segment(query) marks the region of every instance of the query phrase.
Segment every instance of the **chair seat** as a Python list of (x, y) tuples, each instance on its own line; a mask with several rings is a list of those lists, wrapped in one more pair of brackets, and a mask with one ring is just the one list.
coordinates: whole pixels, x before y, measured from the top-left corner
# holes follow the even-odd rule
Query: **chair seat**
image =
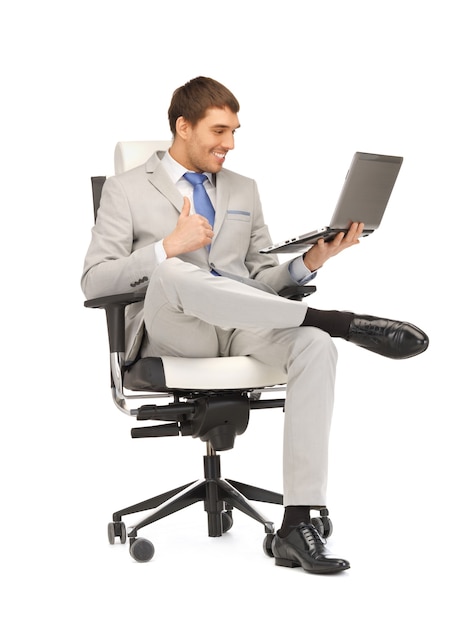
[(144, 357), (131, 366), (124, 376), (124, 386), (128, 389), (134, 391), (152, 391), (159, 392), (175, 389), (201, 391), (209, 390), (213, 391), (228, 390), (254, 389), (285, 384), (287, 379), (286, 372), (281, 368), (265, 364), (249, 356), (220, 357), (208, 358), (188, 358), (166, 356), (162, 357)]

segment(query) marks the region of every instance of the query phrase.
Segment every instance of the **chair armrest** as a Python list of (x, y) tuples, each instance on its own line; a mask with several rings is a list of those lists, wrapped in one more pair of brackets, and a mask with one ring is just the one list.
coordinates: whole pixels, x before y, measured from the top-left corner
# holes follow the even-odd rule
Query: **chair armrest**
[(316, 286), (308, 285), (294, 285), (296, 286), (287, 287), (283, 289), (279, 292), (279, 295), (285, 298), (299, 301), (316, 291)]
[(84, 306), (88, 308), (101, 308), (105, 310), (106, 314), (109, 345), (111, 353), (125, 353), (125, 310), (128, 305), (143, 301), (145, 294), (144, 292), (131, 292), (128, 293), (106, 296), (85, 301)]
[(116, 305), (122, 305), (126, 306), (133, 303), (143, 301), (145, 297), (145, 292), (128, 292), (130, 293), (117, 294), (91, 299), (84, 302), (84, 306), (88, 308), (102, 308), (106, 309), (108, 306), (112, 307)]

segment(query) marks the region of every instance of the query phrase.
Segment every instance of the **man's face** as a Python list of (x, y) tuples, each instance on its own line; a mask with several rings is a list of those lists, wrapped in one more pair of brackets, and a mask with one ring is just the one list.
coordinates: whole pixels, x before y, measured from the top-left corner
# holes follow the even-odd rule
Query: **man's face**
[(211, 107), (206, 111), (206, 116), (193, 126), (189, 124), (185, 144), (185, 166), (192, 171), (200, 172), (204, 171), (215, 173), (222, 169), (228, 151), (234, 149), (234, 132), (240, 126), (237, 114), (226, 107), (222, 108)]

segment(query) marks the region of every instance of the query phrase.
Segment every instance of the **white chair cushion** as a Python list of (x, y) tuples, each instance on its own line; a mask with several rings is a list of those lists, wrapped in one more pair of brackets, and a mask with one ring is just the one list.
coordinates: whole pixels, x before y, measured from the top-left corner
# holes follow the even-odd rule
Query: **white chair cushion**
[(265, 364), (251, 357), (244, 356), (202, 358), (188, 358), (164, 356), (160, 357), (163, 363), (165, 374), (166, 386), (170, 388), (205, 390), (250, 389), (268, 387), (285, 384), (287, 380), (286, 372), (282, 368)]

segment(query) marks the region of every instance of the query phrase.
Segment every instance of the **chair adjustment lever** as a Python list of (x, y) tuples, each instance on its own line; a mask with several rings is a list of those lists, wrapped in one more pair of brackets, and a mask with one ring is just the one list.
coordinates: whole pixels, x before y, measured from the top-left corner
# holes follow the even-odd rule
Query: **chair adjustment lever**
[(273, 399), (260, 399), (250, 400), (250, 409), (257, 409), (278, 408), (284, 408), (285, 404), (285, 398), (275, 398)]
[(135, 428), (131, 428), (131, 437), (134, 438), (161, 437), (180, 436), (180, 426), (177, 422), (173, 424), (166, 424), (162, 425), (145, 427)]
[(170, 421), (183, 419), (186, 416), (194, 414), (196, 410), (196, 405), (189, 403), (173, 403), (165, 406), (153, 405), (143, 405), (137, 410), (136, 419), (139, 420), (168, 420)]

